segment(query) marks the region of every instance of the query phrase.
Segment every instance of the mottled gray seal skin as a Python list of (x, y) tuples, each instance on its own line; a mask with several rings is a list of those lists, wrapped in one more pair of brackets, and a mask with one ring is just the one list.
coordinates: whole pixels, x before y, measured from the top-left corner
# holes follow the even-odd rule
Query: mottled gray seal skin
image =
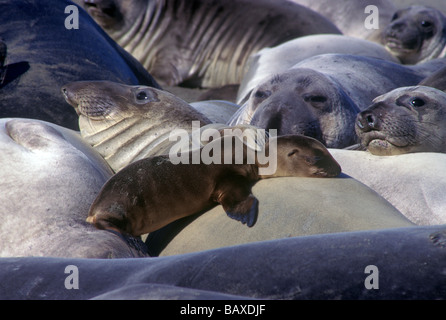
[(78, 3), (83, 2), (83, 6), (115, 41), (139, 60), (162, 85), (174, 85), (179, 84), (196, 87), (217, 87), (240, 83), (246, 61), (250, 54), (264, 47), (273, 46), (291, 39), (310, 34), (331, 33), (340, 34), (339, 30), (328, 19), (309, 9), (290, 2), (262, 0), (146, 0), (79, 0)]
[(361, 56), (337, 54), (326, 54), (307, 59), (297, 64), (287, 71), (271, 77), (261, 83), (252, 91), (248, 100), (234, 115), (228, 123), (232, 125), (241, 124), (249, 124), (265, 129), (277, 129), (278, 135), (289, 134), (303, 134), (317, 139), (329, 148), (343, 148), (358, 142), (354, 129), (356, 114), (367, 107), (375, 97), (398, 87), (418, 84), (424, 77), (423, 73), (396, 63), (374, 58)]
[(50, 122), (79, 131), (77, 114), (65, 102), (58, 89), (65, 83), (81, 80), (109, 80), (133, 85), (140, 84), (159, 87), (154, 80), (136, 59), (132, 57), (115, 43), (83, 10), (79, 8), (79, 29), (66, 29), (64, 23), (69, 15), (65, 13), (65, 8), (73, 3), (67, 0), (54, 1), (46, 0), (30, 0), (25, 2), (21, 1), (1, 1), (0, 21), (1, 19), (0, 36), (8, 48), (6, 62), (3, 70), (4, 74), (0, 82), (0, 117), (32, 118)]
[(390, 52), (398, 58), (405, 64), (414, 64), (437, 58), (441, 58), (446, 56), (446, 17), (438, 10), (424, 6), (411, 6), (411, 7), (399, 10), (395, 12), (390, 23), (382, 33), (383, 43)]
[[(47, 256), (73, 258), (127, 258), (148, 256), (146, 252), (139, 250), (145, 246), (139, 239), (140, 247), (130, 245), (130, 238), (124, 238), (112, 233), (95, 229), (85, 221), (89, 207), (104, 184), (113, 174), (107, 163), (80, 136), (78, 132), (43, 121), (28, 119), (12, 119), (6, 118), (0, 120), (0, 203), (0, 218), (2, 222), (0, 226), (0, 257), (39, 256)], [(134, 245), (139, 242), (135, 238)]]
[[(253, 298), (264, 299), (385, 300), (429, 300), (444, 299), (446, 290), (444, 267), (446, 263), (446, 226), (414, 227), (308, 236), (274, 240), (168, 257), (152, 258), (103, 260), (40, 258), (0, 258), (0, 299), (91, 299), (121, 289), (120, 299), (135, 298), (135, 295), (127, 295), (129, 286), (144, 285), (151, 288), (161, 284), (180, 293), (188, 289)], [(68, 275), (63, 272), (68, 265), (77, 266), (79, 273), (79, 290), (67, 290), (64, 285)], [(367, 266), (376, 266), (375, 270), (366, 272)], [(171, 315), (178, 315), (178, 309), (173, 309)], [(371, 284), (379, 288), (370, 289)], [(142, 298), (147, 295), (140, 293)]]
[(393, 155), (417, 152), (446, 152), (446, 93), (435, 88), (423, 86), (398, 88), (374, 99), (373, 104), (357, 115), (355, 129), (362, 145), (374, 155)]
[[(173, 221), (207, 210), (218, 204), (222, 205), (227, 215), (251, 227), (256, 223), (258, 211), (258, 201), (251, 191), (252, 185), (261, 179), (286, 176), (309, 177), (337, 177), (342, 170), (324, 146), (317, 140), (305, 136), (291, 135), (270, 138), (263, 147), (266, 153), (275, 158), (276, 170), (266, 175), (258, 169), (271, 165), (271, 161), (267, 164), (262, 164), (255, 153), (252, 159), (248, 159), (248, 146), (244, 143), (236, 144), (237, 137), (229, 135), (214, 140), (201, 149), (187, 152), (188, 163), (173, 163), (168, 155), (146, 158), (130, 164), (114, 175), (104, 186), (91, 206), (87, 220), (100, 229), (110, 229), (135, 236), (149, 233), (161, 228)], [(204, 148), (220, 151), (216, 162), (207, 163), (203, 161)], [(241, 163), (236, 163), (235, 156), (243, 150)], [(224, 160), (229, 156), (233, 159), (228, 163)], [(274, 149), (269, 147), (274, 138)], [(200, 159), (199, 163), (192, 162), (196, 158)]]
[(116, 173), (131, 162), (150, 156), (167, 153), (173, 142), (169, 141), (169, 134), (176, 129), (191, 130), (193, 121), (199, 121), (201, 125), (211, 124), (211, 120), (181, 99), (165, 91), (145, 86), (131, 86), (108, 81), (79, 81), (66, 84), (61, 89), (66, 101), (75, 109), (79, 116), (79, 126), (82, 137), (102, 155)]

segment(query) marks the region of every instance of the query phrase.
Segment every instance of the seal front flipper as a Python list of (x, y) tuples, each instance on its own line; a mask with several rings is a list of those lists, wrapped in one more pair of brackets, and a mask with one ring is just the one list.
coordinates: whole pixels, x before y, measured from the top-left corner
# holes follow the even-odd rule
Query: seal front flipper
[(223, 202), (221, 203), (226, 213), (229, 217), (242, 222), (243, 224), (247, 224), (248, 227), (252, 227), (256, 223), (258, 212), (258, 201), (251, 193), (246, 199), (238, 203), (231, 207)]
[(244, 177), (229, 177), (222, 181), (218, 184), (215, 192), (216, 198), (216, 202), (220, 203), (228, 216), (245, 224), (249, 227), (251, 227), (256, 223), (258, 212), (258, 201), (252, 193), (251, 193), (249, 185)]

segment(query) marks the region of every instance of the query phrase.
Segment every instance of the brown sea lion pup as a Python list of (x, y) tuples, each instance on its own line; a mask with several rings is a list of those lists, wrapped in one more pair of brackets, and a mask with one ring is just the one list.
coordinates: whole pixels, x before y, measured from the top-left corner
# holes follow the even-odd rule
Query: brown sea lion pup
[[(298, 135), (290, 135), (270, 138), (263, 147), (264, 155), (268, 154), (268, 161), (257, 152), (250, 159), (248, 147), (238, 137), (227, 135), (212, 141), (204, 147), (187, 153), (187, 159), (200, 159), (197, 164), (173, 164), (169, 155), (146, 158), (132, 163), (113, 176), (104, 186), (91, 207), (87, 220), (98, 228), (116, 230), (122, 233), (137, 236), (154, 231), (176, 220), (210, 208), (218, 204), (222, 205), (228, 216), (252, 227), (257, 219), (258, 201), (251, 191), (251, 186), (260, 179), (284, 176), (315, 177), (334, 177), (340, 174), (341, 168), (324, 146), (315, 139)], [(237, 165), (237, 140), (242, 147), (243, 153), (242, 160)], [(204, 154), (207, 149), (215, 161), (205, 163)], [(276, 170), (267, 174), (261, 169), (267, 169), (276, 160)], [(224, 161), (228, 155), (231, 161)], [(218, 150), (223, 151), (215, 157)]]

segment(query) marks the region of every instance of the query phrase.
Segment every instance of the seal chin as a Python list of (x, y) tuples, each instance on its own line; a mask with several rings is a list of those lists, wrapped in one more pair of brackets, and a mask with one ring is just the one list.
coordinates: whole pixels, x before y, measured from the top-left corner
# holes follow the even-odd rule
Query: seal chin
[(416, 51), (416, 50), (411, 48), (407, 48), (402, 42), (402, 41), (396, 38), (393, 38), (389, 37), (385, 39), (385, 48), (391, 52), (402, 53), (406, 54), (409, 53)]
[(373, 139), (375, 140), (371, 140), (368, 144), (369, 149), (370, 148), (377, 149), (387, 149), (391, 146), (390, 142), (384, 139)]

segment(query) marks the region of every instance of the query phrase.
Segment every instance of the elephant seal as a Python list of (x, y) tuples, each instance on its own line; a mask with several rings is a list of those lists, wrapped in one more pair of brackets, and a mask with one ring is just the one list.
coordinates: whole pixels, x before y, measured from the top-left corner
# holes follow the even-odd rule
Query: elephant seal
[(153, 155), (163, 154), (171, 148), (172, 142), (168, 140), (170, 133), (175, 129), (191, 130), (192, 121), (198, 121), (203, 125), (213, 123), (208, 118), (184, 101), (166, 91), (146, 86), (131, 86), (108, 81), (80, 81), (66, 84), (61, 89), (66, 101), (74, 107), (79, 116), (79, 124), (82, 137), (104, 157), (114, 171), (117, 172), (131, 162)]
[(296, 64), (308, 58), (319, 55), (331, 53), (346, 54), (374, 57), (394, 62), (400, 62), (381, 45), (377, 43), (344, 35), (335, 35), (321, 34), (301, 37), (286, 42), (274, 47), (268, 48), (264, 48), (250, 57), (247, 64), (247, 70), (241, 82), (237, 95), (237, 103), (240, 105), (245, 102), (253, 88), (264, 79), (287, 70)]
[[(418, 84), (424, 78), (424, 74), (408, 67), (402, 65), (379, 59), (361, 56), (337, 54), (326, 54), (307, 59), (297, 64), (287, 71), (273, 76), (258, 85), (251, 93), (249, 98), (234, 115), (228, 123), (229, 125), (248, 124), (265, 129), (277, 129), (278, 135), (291, 134), (303, 134), (317, 139), (330, 148), (343, 148), (357, 143), (357, 138), (354, 130), (356, 114), (367, 107), (375, 97), (398, 87)], [(363, 74), (368, 74), (366, 79)]]
[(6, 119), (0, 119), (0, 148), (1, 152), (0, 163), (0, 217), (2, 221), (0, 225), (0, 257), (46, 256), (72, 258), (127, 258), (148, 256), (144, 243), (140, 240), (127, 238), (105, 231), (98, 230), (84, 221), (90, 206), (103, 185), (114, 174), (102, 157), (81, 139), (78, 132), (46, 122), (30, 119)]
[(438, 89), (442, 91), (446, 91), (446, 67), (444, 67), (433, 73), (424, 79), (418, 84), (421, 86), (427, 86), (432, 87)]
[(446, 191), (446, 154), (442, 153), (423, 152), (395, 155), (390, 157), (374, 155), (367, 151), (356, 151), (336, 149), (328, 149), (342, 168), (343, 172), (372, 189), (394, 206), (408, 219), (418, 225), (437, 225), (446, 223), (446, 200), (443, 195)]
[(4, 75), (0, 85), (0, 118), (13, 117), (38, 119), (53, 123), (75, 130), (79, 130), (77, 116), (73, 109), (66, 104), (58, 89), (65, 83), (81, 80), (107, 80), (134, 85), (141, 84), (160, 88), (156, 82), (137, 60), (116, 44), (83, 10), (79, 9), (79, 29), (66, 29), (64, 22), (70, 16), (64, 13), (66, 7), (74, 4), (70, 1), (30, 0), (25, 4), (20, 1), (2, 1), (0, 35), (7, 47), (7, 65), (3, 67)]
[(362, 145), (374, 155), (393, 155), (417, 152), (446, 152), (446, 131), (444, 134), (446, 99), (446, 93), (435, 88), (423, 86), (398, 88), (373, 100), (373, 104), (357, 115), (355, 129)]
[[(375, 230), (391, 228), (415, 226), (412, 222), (379, 194), (359, 181), (341, 172), (337, 178), (316, 179), (307, 177), (281, 177), (270, 179), (261, 179), (252, 187), (252, 192), (259, 202), (258, 220), (253, 228), (247, 228), (241, 224), (233, 223), (220, 205), (202, 213), (181, 219), (149, 234), (145, 242), (151, 256), (169, 256), (261, 241), (293, 237), (299, 237), (318, 234), (336, 233), (363, 230)], [(350, 201), (345, 199), (357, 199)]]
[[(263, 155), (270, 154), (267, 163), (260, 159), (258, 153), (250, 154), (246, 143), (236, 144), (241, 138), (230, 135), (215, 139), (202, 148), (187, 152), (185, 156), (186, 161), (177, 163), (172, 160), (171, 155), (152, 157), (133, 162), (114, 175), (104, 186), (90, 208), (87, 220), (99, 229), (111, 229), (126, 234), (137, 236), (154, 231), (176, 220), (210, 208), (220, 203), (228, 216), (252, 227), (257, 220), (258, 200), (251, 194), (251, 186), (260, 179), (283, 176), (334, 177), (340, 174), (341, 169), (321, 143), (314, 139), (296, 135), (283, 136), (270, 138), (263, 147)], [(205, 152), (213, 153), (212, 161), (204, 160)], [(262, 171), (264, 167), (273, 165), (277, 166), (268, 172)], [(192, 159), (200, 159), (194, 163)]]
[[(67, 259), (43, 257), (11, 258), (0, 258), (0, 298), (14, 300), (49, 299), (91, 299), (121, 290), (120, 299), (137, 299), (157, 295), (161, 300), (165, 296), (161, 286), (177, 293), (176, 297), (191, 298), (184, 293), (199, 290), (209, 298), (226, 299), (223, 294), (263, 300), (252, 302), (242, 302), (243, 306), (250, 304), (256, 305), (265, 303), (267, 312), (273, 310), (265, 299), (278, 300), (306, 299), (311, 300), (443, 300), (446, 287), (444, 268), (446, 261), (446, 225), (399, 228), (306, 236), (273, 240), (167, 257), (105, 260), (97, 259)], [(67, 290), (64, 284), (69, 276), (64, 271), (68, 265), (77, 267), (79, 274), (79, 290)], [(178, 317), (181, 308), (166, 308), (157, 302), (160, 312), (165, 312), (166, 317)], [(137, 290), (136, 285), (146, 286), (148, 291)], [(193, 305), (203, 305), (203, 302), (189, 302)], [(179, 306), (187, 306), (182, 301)], [(238, 302), (229, 302), (232, 306)], [(132, 285), (136, 290), (129, 290)]]
[(436, 9), (424, 6), (411, 6), (411, 7), (399, 10), (393, 15), (392, 20), (383, 32), (383, 42), (387, 49), (400, 60), (403, 64), (414, 64), (427, 61), (436, 58), (441, 58), (446, 56), (446, 16)]
[[(334, 23), (343, 34), (363, 39), (379, 42), (380, 38), (380, 30), (390, 22), (393, 13), (397, 10), (392, 0), (357, 0), (353, 1), (337, 0), (320, 0), (316, 1), (308, 0), (287, 0), (299, 4), (309, 8), (319, 13)], [(373, 23), (377, 24), (373, 28), (366, 26), (365, 20), (371, 15), (375, 15)], [(371, 5), (375, 6), (374, 12), (369, 11), (365, 13), (365, 9)]]
[(150, 0), (82, 0), (78, 1), (115, 41), (139, 60), (161, 85), (179, 85), (194, 87), (218, 87), (240, 83), (246, 61), (250, 54), (264, 47), (273, 46), (291, 39), (310, 34), (330, 33), (341, 34), (336, 26), (323, 16), (305, 7), (287, 1), (251, 0)]
[(224, 100), (207, 100), (203, 101), (197, 101), (190, 103), (191, 106), (204, 115), (214, 123), (227, 123), (233, 115), (239, 108), (240, 106), (234, 103)]

